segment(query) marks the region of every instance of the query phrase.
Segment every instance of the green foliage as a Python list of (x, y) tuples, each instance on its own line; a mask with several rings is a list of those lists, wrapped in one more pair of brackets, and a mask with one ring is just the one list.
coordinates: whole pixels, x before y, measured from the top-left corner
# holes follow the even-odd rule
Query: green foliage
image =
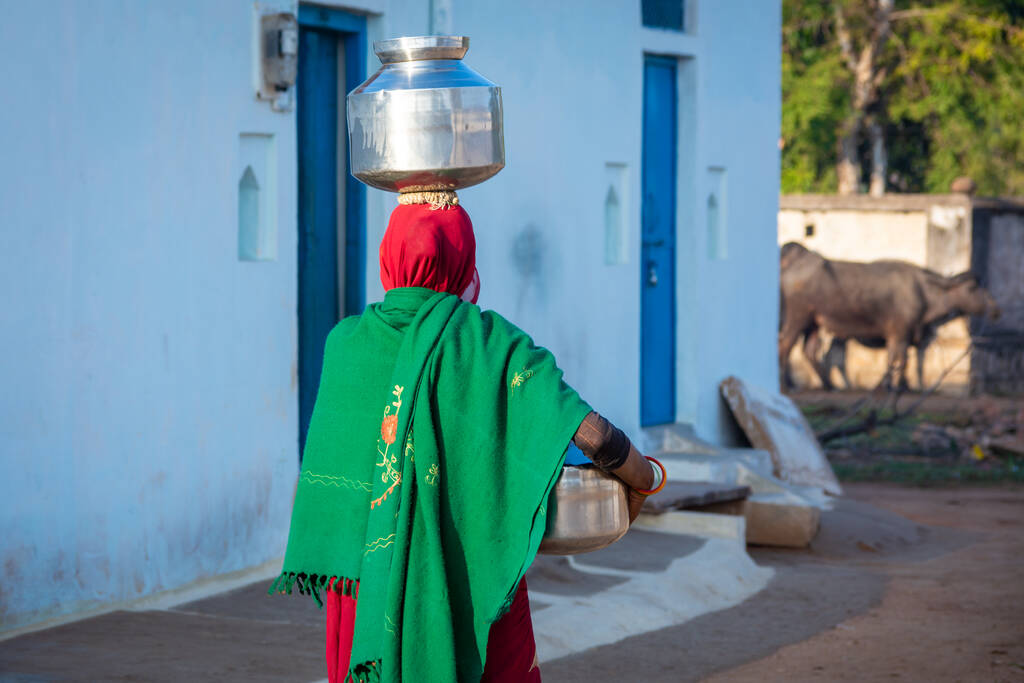
[(786, 0), (783, 5), (782, 87), (783, 91), (782, 132), (782, 192), (833, 192), (836, 185), (835, 155), (839, 127), (849, 103), (849, 96), (846, 84), (850, 76), (843, 64), (831, 30), (831, 13), (827, 3)]
[[(897, 0), (892, 22), (892, 33), (879, 60), (887, 67), (879, 106), (888, 145), (891, 189), (914, 192), (947, 192), (952, 179), (967, 174), (977, 182), (980, 195), (1024, 195), (1024, 125), (1020, 125), (1024, 104), (1024, 0)], [(833, 192), (836, 188), (835, 170), (838, 129), (851, 108), (849, 92), (852, 76), (841, 59), (829, 0), (783, 0), (783, 113), (782, 192)], [(863, 17), (866, 0), (843, 0), (853, 18)]]
[(882, 458), (875, 462), (845, 462), (834, 459), (831, 464), (838, 479), (842, 482), (854, 482), (865, 481), (901, 483), (921, 486), (971, 483), (975, 484), (992, 483), (1024, 483), (1024, 466), (1012, 460), (982, 469), (971, 464), (914, 462), (892, 458)]

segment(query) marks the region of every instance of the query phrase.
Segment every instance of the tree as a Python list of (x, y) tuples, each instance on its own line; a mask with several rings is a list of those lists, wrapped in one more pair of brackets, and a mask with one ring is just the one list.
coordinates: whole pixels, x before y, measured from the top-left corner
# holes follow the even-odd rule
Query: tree
[(982, 194), (1024, 194), (1024, 132), (1019, 113), (1024, 111), (1024, 1), (1013, 0), (783, 0), (783, 192), (852, 192), (868, 186), (875, 195), (889, 187), (901, 191), (946, 192), (955, 176), (971, 175)]
[(886, 152), (880, 112), (880, 88), (884, 85), (887, 74), (887, 66), (884, 62), (884, 52), (890, 32), (890, 19), (893, 8), (893, 0), (862, 0), (833, 3), (833, 15), (837, 41), (842, 59), (850, 71), (849, 88), (849, 110), (841, 127), (838, 148), (837, 173), (839, 194), (856, 194), (862, 173), (858, 150), (861, 135), (865, 126), (869, 134), (871, 160), (870, 195), (879, 196), (885, 192)]

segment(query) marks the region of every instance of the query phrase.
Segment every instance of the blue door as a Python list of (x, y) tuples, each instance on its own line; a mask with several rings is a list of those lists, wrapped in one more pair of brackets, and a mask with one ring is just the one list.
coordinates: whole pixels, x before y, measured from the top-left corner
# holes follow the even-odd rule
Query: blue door
[(296, 91), (298, 175), (298, 365), (300, 460), (320, 378), (324, 345), (328, 333), (342, 316), (361, 312), (365, 304), (365, 188), (350, 175), (345, 143), (344, 96), (365, 79), (365, 18), (336, 10), (304, 5), (300, 7), (299, 67)]
[(675, 339), (676, 317), (675, 311), (677, 120), (677, 63), (675, 59), (647, 55), (645, 59), (644, 72), (642, 179), (641, 319), (641, 424), (645, 426), (668, 423), (675, 421)]

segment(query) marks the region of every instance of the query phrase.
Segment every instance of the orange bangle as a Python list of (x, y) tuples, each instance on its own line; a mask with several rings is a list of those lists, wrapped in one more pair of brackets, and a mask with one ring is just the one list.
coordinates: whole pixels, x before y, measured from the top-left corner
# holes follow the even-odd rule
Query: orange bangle
[(638, 489), (633, 489), (638, 493), (642, 495), (649, 496), (658, 493), (663, 489), (667, 482), (667, 473), (663, 464), (658, 460), (649, 456), (644, 456), (645, 458), (659, 467), (662, 473), (662, 480), (658, 486), (653, 489), (648, 490)]

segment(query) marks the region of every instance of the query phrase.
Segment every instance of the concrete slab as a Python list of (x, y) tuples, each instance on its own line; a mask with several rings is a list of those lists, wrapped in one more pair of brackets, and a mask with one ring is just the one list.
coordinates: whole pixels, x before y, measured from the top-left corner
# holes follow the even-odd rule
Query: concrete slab
[(644, 502), (643, 511), (650, 514), (658, 514), (675, 509), (692, 509), (725, 502), (743, 500), (750, 495), (751, 489), (747, 486), (701, 481), (673, 481), (667, 481), (663, 490), (656, 495), (651, 496)]
[(611, 546), (596, 552), (574, 556), (575, 564), (587, 567), (599, 567), (624, 571), (645, 572), (656, 573), (666, 571), (673, 561), (694, 554), (705, 545), (706, 539), (687, 535), (669, 534), (647, 531), (634, 527), (628, 534)]
[(769, 453), (755, 449), (721, 449), (716, 452), (697, 453), (684, 451), (660, 452), (655, 455), (665, 467), (670, 481), (711, 481), (723, 483), (737, 483), (738, 473), (741, 469), (768, 478), (772, 478), (772, 463)]
[[(528, 571), (526, 577), (531, 596), (542, 593), (563, 596), (578, 596), (591, 595), (611, 588), (628, 580), (625, 576), (601, 576), (589, 575), (574, 568), (568, 557), (562, 557), (546, 555), (538, 555)], [(531, 600), (531, 606), (536, 601)]]
[(580, 557), (569, 558), (570, 565), (581, 572), (598, 576), (619, 576), (628, 579), (619, 585), (584, 596), (560, 596), (531, 590), (534, 598), (552, 606), (534, 614), (534, 627), (540, 661), (545, 662), (634, 636), (678, 625), (703, 614), (731, 607), (755, 594), (767, 585), (773, 574), (772, 570), (756, 566), (746, 553), (743, 543), (724, 539), (705, 539), (695, 551), (672, 560), (663, 571), (645, 572), (615, 569), (583, 563)]
[[(744, 539), (749, 543), (787, 547), (806, 547), (818, 527), (821, 511), (831, 509), (837, 499), (818, 486), (802, 485), (783, 481), (774, 476), (771, 457), (767, 451), (756, 449), (719, 449), (710, 446), (701, 448), (707, 452), (685, 452), (659, 453), (658, 457), (665, 466), (670, 485), (691, 485), (696, 481), (711, 481), (722, 487), (745, 487), (751, 491), (746, 504), (739, 507), (713, 503), (698, 510), (672, 511), (661, 516), (642, 514), (636, 523), (637, 528), (711, 538)], [(675, 442), (681, 442), (679, 435), (674, 435)]]
[(704, 538), (711, 538), (744, 542), (746, 535), (745, 517), (736, 515), (686, 511), (671, 511), (660, 515), (641, 514), (633, 525), (638, 529), (674, 534), (681, 534)]

